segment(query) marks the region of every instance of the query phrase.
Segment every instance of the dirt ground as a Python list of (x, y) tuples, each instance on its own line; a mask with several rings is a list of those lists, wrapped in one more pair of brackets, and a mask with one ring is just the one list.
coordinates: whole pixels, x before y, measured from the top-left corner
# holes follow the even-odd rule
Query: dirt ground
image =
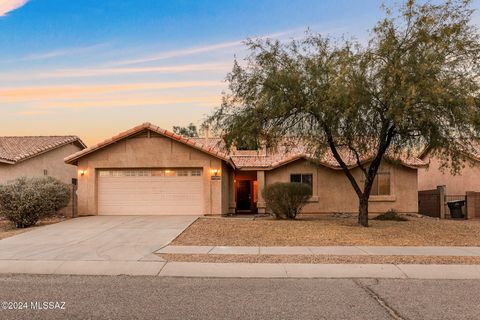
[(170, 244), (175, 245), (236, 246), (343, 246), (357, 245), (384, 246), (480, 246), (480, 220), (441, 220), (427, 217), (423, 218), (408, 216), (409, 221), (387, 221), (369, 220), (370, 227), (366, 228), (357, 225), (356, 217), (352, 215), (305, 215), (293, 220), (276, 220), (269, 218), (258, 219), (248, 218), (199, 218)]
[(303, 255), (235, 255), (213, 254), (160, 254), (159, 256), (169, 261), (186, 262), (232, 263), (292, 263), (315, 264), (471, 264), (480, 264), (480, 257), (436, 256), (349, 256), (327, 255), (313, 255), (309, 256)]
[(68, 218), (61, 216), (51, 216), (40, 220), (35, 226), (27, 228), (23, 228), (17, 229), (14, 224), (9, 221), (4, 219), (5, 218), (0, 218), (0, 240), (19, 234), (30, 231), (39, 226), (47, 225), (60, 222), (65, 220)]

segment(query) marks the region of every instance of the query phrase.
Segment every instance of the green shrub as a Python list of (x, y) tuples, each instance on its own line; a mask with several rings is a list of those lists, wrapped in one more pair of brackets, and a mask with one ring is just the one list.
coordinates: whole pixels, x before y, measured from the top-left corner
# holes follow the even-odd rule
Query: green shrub
[(25, 228), (33, 225), (42, 217), (52, 214), (68, 205), (70, 198), (70, 190), (69, 186), (51, 177), (42, 177), (30, 178), (22, 177), (0, 186), (0, 213), (15, 224), (17, 228)]
[(263, 196), (268, 207), (278, 219), (295, 219), (296, 216), (307, 202), (311, 194), (311, 189), (307, 184), (301, 183), (275, 183), (266, 187), (263, 191)]
[(392, 221), (408, 221), (408, 219), (407, 218), (403, 216), (398, 214), (395, 210), (391, 209), (386, 212), (382, 214), (381, 214), (374, 218), (376, 220), (382, 220), (387, 221), (385, 220)]

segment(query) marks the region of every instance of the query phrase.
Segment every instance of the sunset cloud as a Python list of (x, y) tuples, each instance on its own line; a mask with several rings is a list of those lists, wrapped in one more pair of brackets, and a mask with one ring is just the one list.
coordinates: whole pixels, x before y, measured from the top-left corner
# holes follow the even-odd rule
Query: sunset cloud
[(117, 97), (110, 99), (75, 100), (69, 101), (55, 101), (43, 103), (21, 112), (23, 114), (34, 114), (43, 113), (49, 109), (74, 109), (97, 108), (112, 108), (123, 107), (146, 106), (150, 105), (155, 106), (169, 105), (186, 104), (193, 104), (197, 106), (213, 106), (218, 105), (221, 99), (220, 95), (200, 96), (192, 96), (188, 97), (184, 96), (153, 96), (149, 95), (141, 96), (129, 96)]
[(216, 63), (183, 64), (185, 65), (173, 65), (149, 67), (128, 67), (106, 68), (102, 67), (94, 68), (87, 68), (63, 69), (52, 71), (47, 71), (31, 72), (28, 74), (13, 73), (9, 75), (5, 74), (1, 75), (3, 80), (22, 80), (43, 79), (66, 78), (98, 77), (103, 76), (110, 76), (136, 74), (146, 74), (150, 73), (163, 74), (216, 71), (227, 72), (231, 69), (232, 65), (231, 61), (227, 62)]
[(25, 5), (28, 1), (29, 0), (1, 0), (0, 3), (0, 17), (3, 16), (4, 16), (8, 13)]
[(139, 83), (103, 85), (73, 85), (51, 86), (2, 88), (0, 88), (0, 103), (39, 101), (51, 99), (66, 99), (81, 98), (86, 96), (136, 91), (159, 90), (186, 88), (203, 88), (216, 87), (220, 89), (226, 85), (220, 81), (185, 81), (183, 82), (166, 82), (144, 83)]

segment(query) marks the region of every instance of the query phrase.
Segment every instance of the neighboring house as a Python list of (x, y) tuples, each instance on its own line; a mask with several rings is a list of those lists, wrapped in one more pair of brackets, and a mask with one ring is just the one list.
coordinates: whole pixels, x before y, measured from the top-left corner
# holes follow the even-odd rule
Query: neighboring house
[[(308, 183), (312, 188), (312, 196), (303, 213), (357, 212), (358, 200), (348, 180), (332, 157), (327, 155), (319, 164), (312, 164), (300, 148), (279, 148), (275, 151), (263, 149), (227, 152), (222, 141), (215, 138), (185, 138), (151, 124), (145, 123), (65, 158), (65, 162), (78, 166), (78, 214), (83, 215), (138, 215), (187, 214), (216, 215), (240, 212), (266, 212), (266, 207), (260, 191), (267, 185), (276, 182), (294, 181)], [(398, 165), (383, 163), (373, 190), (370, 203), (370, 212), (377, 213), (393, 209), (402, 212), (417, 212), (417, 168), (425, 165), (421, 160), (414, 158), (402, 158), (395, 161)], [(361, 171), (352, 164), (353, 173), (360, 181)]]
[(480, 192), (480, 145), (474, 143), (472, 152), (467, 153), (466, 156), (470, 161), (466, 161), (463, 168), (457, 175), (453, 175), (448, 168), (441, 170), (441, 160), (436, 156), (434, 151), (428, 148), (421, 153), (420, 158), (429, 165), (428, 167), (420, 169), (418, 175), (418, 180), (419, 190), (431, 190), (437, 188), (437, 186), (446, 186), (446, 195), (464, 195), (469, 191)]
[(85, 144), (77, 137), (73, 136), (20, 136), (18, 137), (0, 137), (0, 183), (4, 183), (19, 177), (25, 176), (29, 177), (40, 176), (51, 176), (60, 180), (68, 184), (72, 184), (72, 179), (77, 177), (76, 169), (69, 165), (65, 164), (63, 160), (66, 156), (86, 148)]
[(442, 168), (442, 162), (435, 151), (429, 148), (425, 149), (419, 156), (427, 165), (427, 167), (419, 169), (418, 175), (419, 195), (419, 209), (420, 213), (442, 218), (448, 217), (450, 211), (447, 206), (448, 202), (460, 200), (466, 200), (462, 208), (463, 214), (469, 219), (480, 218), (480, 144), (474, 142), (470, 151), (464, 153), (466, 161), (458, 174), (452, 174), (450, 168)]

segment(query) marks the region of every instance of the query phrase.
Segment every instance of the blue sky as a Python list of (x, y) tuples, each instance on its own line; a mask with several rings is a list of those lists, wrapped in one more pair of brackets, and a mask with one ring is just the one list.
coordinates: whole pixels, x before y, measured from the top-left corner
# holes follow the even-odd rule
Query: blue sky
[(367, 32), (381, 16), (381, 1), (371, 0), (289, 0), (196, 1), (118, 0), (0, 0), (0, 135), (29, 135), (76, 134), (91, 144), (147, 120), (169, 130), (174, 125), (185, 125), (191, 122), (198, 123), (220, 103), (221, 92), (226, 88), (223, 80), (230, 69), (235, 55), (240, 58), (246, 54), (241, 41), (249, 37), (271, 37), (285, 40), (301, 36), (306, 28), (335, 36), (345, 35), (366, 40)]

